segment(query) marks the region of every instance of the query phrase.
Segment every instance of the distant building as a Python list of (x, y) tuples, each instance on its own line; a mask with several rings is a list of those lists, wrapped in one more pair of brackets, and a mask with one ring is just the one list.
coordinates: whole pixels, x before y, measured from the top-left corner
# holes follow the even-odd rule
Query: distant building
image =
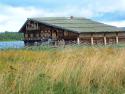
[(35, 18), (28, 18), (27, 20), (19, 31), (20, 32), (24, 33), (24, 41), (25, 45), (37, 43), (41, 43), (44, 41), (52, 40), (53, 41), (56, 43), (57, 41), (62, 40), (66, 42), (64, 43), (68, 43), (73, 42), (79, 44), (88, 44), (92, 45), (97, 44), (105, 44), (103, 45), (112, 44), (125, 43), (125, 30), (120, 29), (116, 27), (108, 25), (94, 21), (93, 21), (89, 19), (78, 17), (74, 17), (72, 16), (68, 18), (64, 17), (53, 17)]

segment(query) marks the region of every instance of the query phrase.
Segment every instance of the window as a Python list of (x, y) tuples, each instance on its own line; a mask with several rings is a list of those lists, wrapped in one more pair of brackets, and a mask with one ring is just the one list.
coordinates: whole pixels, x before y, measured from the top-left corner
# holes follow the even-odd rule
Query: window
[(36, 37), (39, 37), (39, 34), (37, 32)]
[(31, 39), (33, 36), (33, 34), (30, 34)]
[(68, 36), (68, 32), (65, 31), (64, 34), (64, 36)]
[(26, 37), (24, 38), (28, 38), (28, 34), (23, 35)]
[(43, 37), (43, 33), (40, 33), (40, 36)]
[(52, 38), (55, 39), (56, 37), (56, 32), (53, 32), (52, 34)]

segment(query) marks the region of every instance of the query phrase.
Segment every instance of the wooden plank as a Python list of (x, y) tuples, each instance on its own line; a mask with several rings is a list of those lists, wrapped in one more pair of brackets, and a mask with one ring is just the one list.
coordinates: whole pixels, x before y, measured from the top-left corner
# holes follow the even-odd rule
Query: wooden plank
[(91, 37), (91, 34), (80, 34), (79, 37), (82, 38), (87, 37)]
[(95, 33), (94, 32), (93, 37), (103, 37), (104, 35), (104, 33)]
[(116, 36), (116, 44), (118, 44), (119, 43), (118, 36)]
[(93, 38), (93, 34), (91, 34), (91, 45), (95, 44), (94, 43)]
[(78, 36), (77, 38), (77, 44), (79, 45), (80, 44), (80, 40)]
[(119, 35), (117, 36), (124, 37), (125, 37), (125, 33), (121, 32), (117, 34)]
[(91, 45), (93, 45), (94, 44), (93, 37), (92, 35), (91, 37)]
[(115, 37), (116, 35), (116, 33), (106, 33), (105, 36), (108, 37)]
[(105, 35), (104, 38), (104, 45), (107, 45), (107, 40)]

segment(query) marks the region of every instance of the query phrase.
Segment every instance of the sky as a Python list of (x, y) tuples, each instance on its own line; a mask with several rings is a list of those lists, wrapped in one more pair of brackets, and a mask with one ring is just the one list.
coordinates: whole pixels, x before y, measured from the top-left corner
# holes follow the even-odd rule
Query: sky
[(68, 17), (72, 16), (77, 17), (83, 17), (87, 18), (107, 24), (119, 27), (125, 27), (125, 0), (0, 0), (0, 32), (8, 31), (12, 31), (17, 32), (28, 18), (35, 17)]

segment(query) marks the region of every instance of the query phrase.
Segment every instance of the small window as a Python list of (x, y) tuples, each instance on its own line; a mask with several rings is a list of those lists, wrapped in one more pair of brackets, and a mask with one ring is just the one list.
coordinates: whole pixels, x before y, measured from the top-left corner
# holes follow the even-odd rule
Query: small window
[(68, 36), (68, 32), (64, 32), (64, 36)]
[(36, 37), (39, 37), (39, 34), (36, 34)]
[(25, 34), (25, 38), (28, 38), (28, 34)]
[(43, 33), (40, 33), (40, 36), (43, 37)]
[(33, 36), (33, 34), (30, 34), (31, 39)]
[(52, 38), (55, 39), (56, 37), (56, 33), (54, 31), (52, 34)]

